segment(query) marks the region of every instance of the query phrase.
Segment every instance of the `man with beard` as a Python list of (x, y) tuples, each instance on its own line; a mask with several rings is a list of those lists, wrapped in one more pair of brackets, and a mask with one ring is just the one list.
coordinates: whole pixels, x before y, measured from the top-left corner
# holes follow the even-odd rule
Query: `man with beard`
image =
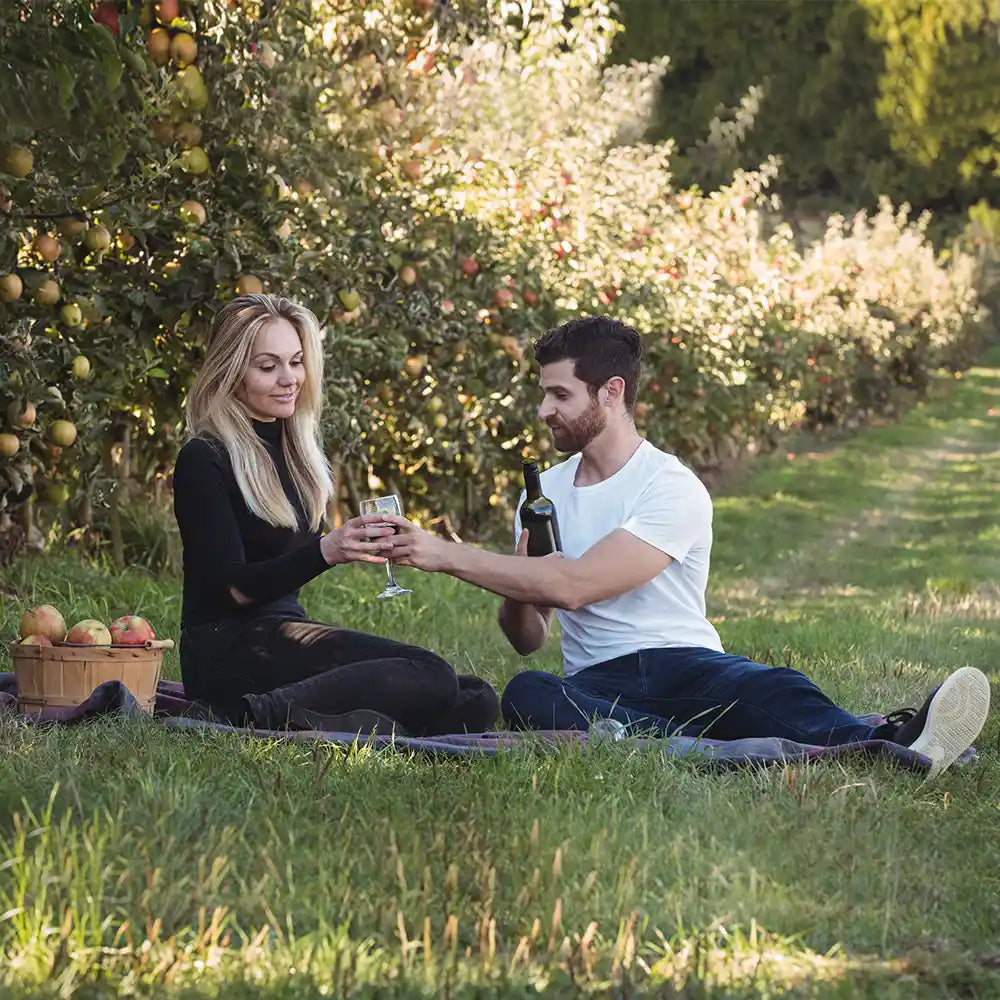
[(721, 739), (771, 736), (824, 746), (881, 738), (906, 745), (932, 759), (931, 775), (943, 772), (971, 745), (986, 721), (990, 692), (986, 675), (971, 666), (954, 672), (932, 692), (919, 710), (904, 710), (876, 727), (837, 706), (808, 678), (793, 669), (770, 667), (724, 651), (717, 632), (706, 617), (705, 597), (712, 541), (712, 501), (693, 471), (637, 434), (633, 418), (642, 359), (642, 342), (635, 330), (616, 320), (600, 317), (575, 320), (546, 333), (534, 346), (543, 396), (538, 415), (550, 428), (556, 448), (572, 457), (542, 473), (543, 491), (558, 510), (563, 554), (527, 560), (527, 532), (516, 525), (516, 555), (501, 555), (468, 545), (456, 545), (423, 531), (403, 518), (386, 517), (401, 529), (391, 543), (391, 557), (396, 563), (449, 574), (503, 596), (498, 623), (514, 649), (524, 657), (542, 647), (556, 613), (562, 628), (563, 676), (528, 670), (509, 680), (500, 703), (506, 723), (512, 727), (584, 729), (596, 718), (613, 718), (633, 732), (701, 734)]

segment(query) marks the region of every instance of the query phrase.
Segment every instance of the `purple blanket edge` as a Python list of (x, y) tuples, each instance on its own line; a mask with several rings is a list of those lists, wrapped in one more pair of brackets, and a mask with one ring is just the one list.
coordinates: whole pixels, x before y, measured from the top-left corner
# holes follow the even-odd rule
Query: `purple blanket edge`
[[(258, 730), (185, 717), (192, 703), (185, 698), (181, 682), (161, 680), (158, 686), (154, 718), (163, 725), (181, 731), (235, 733), (256, 738), (294, 742), (323, 742), (346, 746), (358, 745), (378, 749), (409, 750), (454, 756), (489, 756), (520, 746), (586, 745), (587, 733), (578, 731), (532, 731), (447, 734), (433, 737), (381, 737), (312, 730), (308, 731)], [(711, 765), (726, 766), (844, 758), (888, 759), (911, 771), (927, 771), (929, 759), (903, 746), (877, 739), (834, 747), (804, 744), (773, 737), (737, 739), (727, 741), (676, 735), (662, 739), (635, 738), (627, 741), (628, 746), (655, 749), (677, 759), (688, 757)], [(85, 702), (76, 707), (46, 709), (36, 718), (18, 714), (15, 674), (0, 672), (0, 715), (36, 724), (76, 724), (110, 713), (142, 716), (139, 705), (121, 682), (107, 682), (96, 688)], [(974, 747), (960, 757), (960, 763), (968, 763), (978, 758)], [(864, 716), (874, 724), (884, 721), (880, 715)]]

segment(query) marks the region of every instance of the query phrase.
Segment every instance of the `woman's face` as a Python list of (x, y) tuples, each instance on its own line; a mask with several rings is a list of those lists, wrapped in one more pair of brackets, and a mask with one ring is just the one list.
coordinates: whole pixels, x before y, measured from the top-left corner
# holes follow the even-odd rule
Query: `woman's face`
[(238, 396), (255, 419), (264, 421), (291, 417), (294, 411), (299, 391), (305, 379), (305, 372), (301, 342), (295, 327), (285, 318), (276, 318), (262, 328), (255, 338), (248, 369), (241, 384)]

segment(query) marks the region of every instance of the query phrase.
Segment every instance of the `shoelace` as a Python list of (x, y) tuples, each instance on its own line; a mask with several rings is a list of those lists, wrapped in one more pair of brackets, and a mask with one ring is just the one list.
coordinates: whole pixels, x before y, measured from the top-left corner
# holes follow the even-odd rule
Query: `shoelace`
[(911, 708), (903, 708), (886, 716), (886, 721), (891, 724), (902, 725), (914, 718), (917, 713), (917, 709)]

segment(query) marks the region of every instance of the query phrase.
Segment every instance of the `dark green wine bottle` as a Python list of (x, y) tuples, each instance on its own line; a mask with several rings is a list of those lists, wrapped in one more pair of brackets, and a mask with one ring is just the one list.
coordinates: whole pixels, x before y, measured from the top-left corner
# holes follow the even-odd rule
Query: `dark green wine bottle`
[(522, 528), (529, 531), (528, 547), (527, 551), (529, 556), (545, 556), (562, 549), (556, 510), (553, 502), (542, 494), (540, 473), (536, 460), (524, 460), (523, 471), (526, 495), (519, 512)]

